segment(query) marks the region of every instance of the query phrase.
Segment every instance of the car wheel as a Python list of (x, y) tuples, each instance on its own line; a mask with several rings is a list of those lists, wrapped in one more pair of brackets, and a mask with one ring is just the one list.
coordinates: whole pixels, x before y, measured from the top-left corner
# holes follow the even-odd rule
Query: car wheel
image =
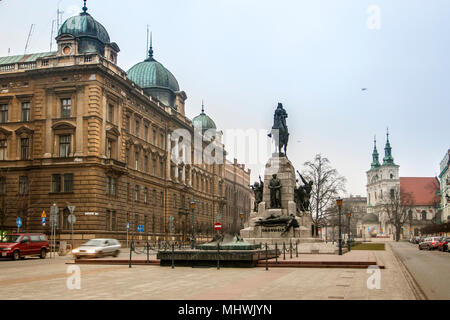
[(17, 250), (15, 250), (12, 255), (12, 259), (14, 260), (18, 260), (22, 257), (20, 257), (20, 252)]
[(113, 257), (117, 257), (120, 253), (120, 250), (116, 250), (113, 254)]
[(46, 257), (46, 249), (43, 248), (43, 250), (42, 248), (39, 256), (41, 259), (45, 259)]

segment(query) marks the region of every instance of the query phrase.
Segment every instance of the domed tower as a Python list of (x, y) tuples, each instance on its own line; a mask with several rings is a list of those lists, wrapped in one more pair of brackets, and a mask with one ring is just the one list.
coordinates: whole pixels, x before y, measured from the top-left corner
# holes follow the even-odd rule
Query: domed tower
[(142, 62), (138, 63), (129, 69), (127, 73), (128, 77), (144, 90), (145, 93), (159, 100), (164, 104), (173, 108), (182, 114), (185, 115), (184, 104), (187, 97), (184, 92), (180, 92), (179, 84), (173, 74), (161, 64), (161, 63), (154, 59), (153, 52), (152, 41), (151, 39), (148, 58)]
[(99, 54), (115, 64), (117, 63), (117, 55), (120, 50), (116, 43), (111, 43), (109, 35), (104, 26), (97, 21), (88, 13), (87, 14), (86, 0), (84, 0), (84, 5), (80, 14), (69, 18), (62, 24), (58, 31), (58, 35), (56, 38), (58, 45), (58, 55), (62, 56), (73, 55)]
[(216, 136), (217, 130), (216, 124), (215, 123), (204, 111), (204, 106), (202, 102), (202, 110), (199, 116), (194, 117), (192, 121), (194, 128), (202, 131), (202, 134), (209, 130), (212, 130), (213, 136)]

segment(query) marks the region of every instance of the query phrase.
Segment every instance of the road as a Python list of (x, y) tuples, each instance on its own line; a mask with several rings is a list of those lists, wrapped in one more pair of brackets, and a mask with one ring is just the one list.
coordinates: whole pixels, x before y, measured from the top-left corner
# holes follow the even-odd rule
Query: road
[(450, 299), (450, 253), (446, 252), (421, 250), (418, 249), (418, 245), (412, 244), (408, 242), (391, 242), (392, 249), (395, 253), (402, 261), (421, 289), (428, 299), (437, 300), (445, 299), (446, 300)]

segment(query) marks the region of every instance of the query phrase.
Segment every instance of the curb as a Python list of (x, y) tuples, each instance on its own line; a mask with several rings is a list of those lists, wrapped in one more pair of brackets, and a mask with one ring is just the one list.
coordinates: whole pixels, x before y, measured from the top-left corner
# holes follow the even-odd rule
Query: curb
[(412, 291), (417, 301), (418, 300), (429, 300), (428, 298), (410, 272), (403, 260), (395, 251), (389, 243), (389, 247), (394, 256), (399, 264), (401, 270), (404, 275), (406, 280)]

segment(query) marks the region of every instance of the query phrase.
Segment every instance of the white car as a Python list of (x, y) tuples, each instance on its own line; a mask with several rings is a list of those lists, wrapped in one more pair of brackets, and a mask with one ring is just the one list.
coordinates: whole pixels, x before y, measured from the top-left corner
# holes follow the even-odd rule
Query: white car
[(72, 250), (72, 253), (76, 259), (83, 257), (101, 257), (110, 255), (116, 257), (119, 255), (121, 246), (119, 242), (115, 239), (92, 239), (77, 248)]

